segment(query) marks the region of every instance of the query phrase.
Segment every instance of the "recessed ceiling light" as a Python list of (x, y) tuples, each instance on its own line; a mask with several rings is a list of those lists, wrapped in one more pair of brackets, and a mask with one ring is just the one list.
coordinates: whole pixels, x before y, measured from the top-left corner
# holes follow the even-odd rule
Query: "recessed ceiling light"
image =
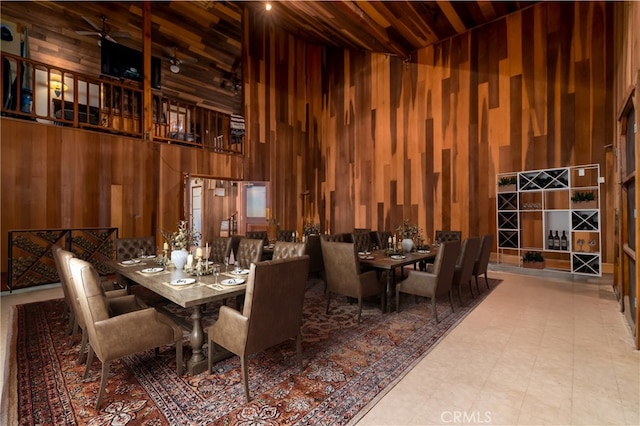
[(266, 2), (265, 7), (266, 11), (270, 11), (272, 8), (272, 4), (270, 2)]

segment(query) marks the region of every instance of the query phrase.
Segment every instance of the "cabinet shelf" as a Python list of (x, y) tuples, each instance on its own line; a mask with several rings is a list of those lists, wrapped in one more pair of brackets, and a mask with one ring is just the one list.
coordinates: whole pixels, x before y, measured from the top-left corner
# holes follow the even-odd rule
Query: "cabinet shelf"
[[(497, 225), (499, 260), (500, 254), (517, 255), (521, 258), (526, 251), (535, 251), (546, 253), (548, 258), (560, 269), (570, 269), (571, 273), (601, 276), (601, 260), (600, 249), (601, 243), (599, 205), (600, 203), (599, 186), (601, 182), (599, 164), (590, 165), (506, 173), (498, 174), (496, 178), (497, 190)], [(551, 233), (566, 236), (567, 250), (549, 248), (547, 236)], [(504, 180), (516, 177), (517, 185), (515, 192), (504, 190)], [(595, 201), (583, 203), (585, 193), (593, 193)]]

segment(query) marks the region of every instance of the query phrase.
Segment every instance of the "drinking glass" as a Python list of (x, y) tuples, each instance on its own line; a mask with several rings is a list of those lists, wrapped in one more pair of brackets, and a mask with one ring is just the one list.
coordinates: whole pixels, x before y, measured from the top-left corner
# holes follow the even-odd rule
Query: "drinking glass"
[(140, 248), (142, 249), (139, 249), (138, 256), (139, 259), (144, 259), (145, 253), (144, 249)]
[(213, 266), (213, 273), (215, 277), (215, 284), (218, 284), (218, 278), (220, 274), (220, 266), (217, 264)]
[(228, 272), (229, 258), (228, 256), (224, 258), (225, 272)]

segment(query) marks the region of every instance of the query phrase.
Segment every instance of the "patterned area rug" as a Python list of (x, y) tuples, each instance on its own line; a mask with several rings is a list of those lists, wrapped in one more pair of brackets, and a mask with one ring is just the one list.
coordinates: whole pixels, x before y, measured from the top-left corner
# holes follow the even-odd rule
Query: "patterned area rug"
[[(416, 304), (413, 296), (402, 295), (400, 313), (382, 314), (377, 301), (364, 304), (361, 324), (356, 323), (357, 303), (351, 303), (345, 298), (333, 298), (329, 315), (324, 313), (325, 299), (322, 281), (309, 282), (305, 301), (303, 331), (303, 372), (296, 366), (294, 341), (288, 342), (251, 357), (249, 361), (249, 382), (252, 401), (245, 403), (238, 356), (214, 364), (214, 372), (175, 377), (175, 349), (171, 346), (161, 347), (158, 356), (151, 350), (113, 362), (105, 396), (99, 411), (93, 409), (99, 388), (100, 362), (95, 360), (87, 380), (83, 380), (84, 365), (75, 366), (80, 344), (69, 346), (69, 336), (65, 334), (67, 321), (63, 316), (63, 300), (55, 300), (16, 306), (15, 317), (17, 323), (17, 408), (20, 425), (135, 425), (274, 425), (278, 424), (323, 425), (345, 424), (363, 414), (359, 412), (382, 395), (491, 292), (485, 289), (478, 299), (462, 293), (466, 306), (455, 304), (456, 312), (452, 314), (446, 298), (437, 304), (441, 323), (436, 324), (428, 304), (421, 298)], [(206, 305), (205, 315), (210, 322), (216, 319), (218, 305)], [(186, 317), (190, 313), (173, 306), (166, 307)], [(189, 359), (188, 337), (185, 332), (185, 359)], [(489, 279), (492, 290), (500, 281)]]

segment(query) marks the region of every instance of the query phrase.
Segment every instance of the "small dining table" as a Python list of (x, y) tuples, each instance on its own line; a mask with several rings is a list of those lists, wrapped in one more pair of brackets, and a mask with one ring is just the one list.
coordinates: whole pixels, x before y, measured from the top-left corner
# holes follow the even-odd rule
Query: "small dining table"
[[(191, 374), (197, 374), (206, 370), (207, 366), (207, 359), (202, 349), (205, 339), (202, 323), (202, 306), (210, 302), (220, 301), (244, 294), (246, 290), (246, 281), (248, 274), (234, 276), (229, 272), (223, 272), (217, 281), (214, 275), (193, 276), (182, 270), (162, 267), (156, 263), (155, 259), (141, 259), (127, 262), (111, 261), (105, 262), (119, 275), (123, 276), (180, 306), (192, 310), (191, 318), (190, 341), (192, 349), (192, 356), (187, 362), (187, 371)], [(244, 279), (243, 283), (230, 286), (220, 284), (226, 276)], [(193, 279), (196, 281), (189, 284), (183, 284)]]
[(385, 295), (384, 300), (386, 311), (390, 313), (390, 305), (389, 301), (391, 297), (391, 290), (396, 268), (402, 268), (409, 265), (415, 265), (419, 262), (424, 261), (428, 261), (436, 257), (436, 251), (432, 248), (428, 250), (420, 250), (407, 253), (388, 253), (384, 250), (377, 250), (370, 253), (359, 254), (360, 263), (379, 270), (387, 271)]

